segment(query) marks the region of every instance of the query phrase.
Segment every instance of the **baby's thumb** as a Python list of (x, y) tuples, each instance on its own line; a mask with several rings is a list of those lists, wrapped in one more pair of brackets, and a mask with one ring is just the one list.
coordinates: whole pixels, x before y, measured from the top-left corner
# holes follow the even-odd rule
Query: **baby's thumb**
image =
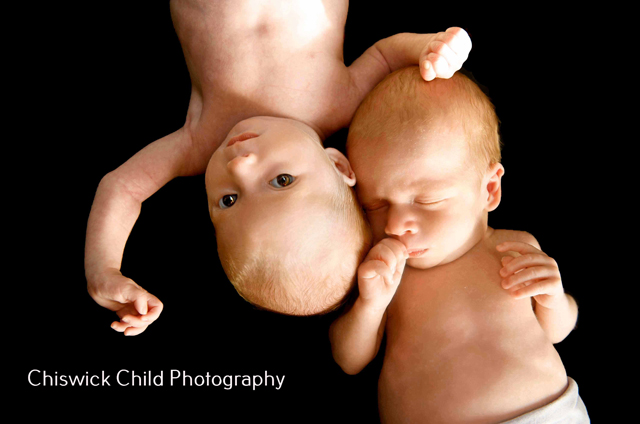
[(134, 302), (134, 306), (137, 312), (141, 315), (146, 315), (148, 311), (147, 300), (146, 294), (145, 296), (141, 296), (137, 298)]
[(145, 290), (138, 286), (133, 284), (128, 286), (122, 294), (123, 296), (123, 301), (120, 303), (132, 303), (137, 312), (142, 315), (146, 314), (148, 310), (147, 308), (148, 294)]
[(381, 277), (386, 280), (393, 277), (393, 273), (389, 268), (383, 261), (377, 260), (370, 260), (360, 265), (358, 272), (358, 275), (361, 280), (370, 280), (377, 277)]

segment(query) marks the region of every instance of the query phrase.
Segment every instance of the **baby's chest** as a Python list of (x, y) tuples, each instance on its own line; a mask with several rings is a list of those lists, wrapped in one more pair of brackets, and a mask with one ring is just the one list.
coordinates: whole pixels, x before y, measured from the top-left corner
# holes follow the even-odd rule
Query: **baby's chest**
[(501, 267), (499, 256), (491, 254), (485, 254), (474, 257), (467, 257), (449, 264), (425, 270), (406, 268), (405, 273), (388, 311), (388, 328), (394, 327), (395, 331), (410, 332), (425, 332), (432, 333), (466, 331), (486, 325), (494, 325), (497, 314), (511, 313), (512, 300), (506, 291), (500, 285), (502, 279), (499, 274)]
[(460, 301), (465, 301), (468, 297), (475, 298), (492, 293), (500, 292), (500, 283), (502, 279), (499, 274), (501, 267), (500, 254), (492, 252), (487, 249), (477, 249), (447, 264), (425, 269), (406, 268), (400, 285), (397, 292), (404, 303), (412, 299), (429, 302), (439, 298), (443, 300), (450, 297), (456, 298)]

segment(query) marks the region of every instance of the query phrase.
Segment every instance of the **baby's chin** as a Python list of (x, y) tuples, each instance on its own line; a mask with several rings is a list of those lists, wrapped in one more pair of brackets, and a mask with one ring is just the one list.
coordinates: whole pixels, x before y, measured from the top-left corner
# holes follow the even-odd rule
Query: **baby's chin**
[(457, 260), (466, 252), (443, 252), (442, 250), (438, 251), (437, 249), (429, 249), (419, 257), (413, 258), (409, 258), (406, 263), (410, 267), (418, 269), (427, 269), (448, 264)]
[(427, 269), (432, 268), (441, 264), (442, 262), (442, 258), (435, 257), (434, 255), (429, 255), (430, 251), (428, 251), (420, 257), (416, 258), (408, 258), (406, 264), (406, 265), (416, 269)]
[(405, 265), (415, 269), (426, 269), (430, 268), (434, 266), (427, 263), (426, 264), (424, 260), (414, 259), (408, 259)]

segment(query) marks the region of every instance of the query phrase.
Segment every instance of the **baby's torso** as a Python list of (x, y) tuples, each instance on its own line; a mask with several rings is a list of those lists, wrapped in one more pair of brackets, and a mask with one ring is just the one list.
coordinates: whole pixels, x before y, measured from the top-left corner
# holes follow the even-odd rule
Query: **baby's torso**
[(174, 0), (171, 4), (172, 19), (183, 49), (193, 86), (192, 97), (201, 97), (201, 111), (200, 120), (206, 123), (215, 122), (223, 137), (236, 122), (249, 117), (260, 115), (287, 117), (307, 123), (323, 132), (333, 132), (347, 124), (350, 117), (346, 112), (358, 106), (350, 103), (353, 86), (343, 62), (343, 36), (348, 6), (347, 0)]
[(489, 236), (461, 258), (448, 264), (426, 270), (406, 269), (400, 286), (388, 309), (386, 351), (378, 388), (382, 422), (410, 422), (414, 423), (498, 422), (518, 415), (548, 403), (560, 395), (567, 386), (567, 377), (560, 357), (539, 326), (529, 299), (514, 301), (500, 285), (501, 254), (495, 250), (495, 245), (518, 236), (517, 232), (488, 230)]

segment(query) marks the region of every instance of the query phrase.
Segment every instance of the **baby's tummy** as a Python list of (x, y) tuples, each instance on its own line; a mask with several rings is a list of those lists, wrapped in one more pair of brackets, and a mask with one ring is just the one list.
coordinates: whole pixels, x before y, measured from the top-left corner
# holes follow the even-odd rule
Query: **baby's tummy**
[(418, 343), (416, 338), (392, 338), (388, 344), (383, 367), (379, 382), (379, 400), (381, 419), (386, 423), (405, 422), (454, 423), (459, 422), (488, 423), (499, 422), (522, 414), (551, 402), (563, 392), (567, 384), (566, 373), (558, 354), (542, 333), (534, 330), (526, 336), (506, 343), (503, 338), (492, 338), (493, 334), (456, 341), (443, 334), (429, 342)]

